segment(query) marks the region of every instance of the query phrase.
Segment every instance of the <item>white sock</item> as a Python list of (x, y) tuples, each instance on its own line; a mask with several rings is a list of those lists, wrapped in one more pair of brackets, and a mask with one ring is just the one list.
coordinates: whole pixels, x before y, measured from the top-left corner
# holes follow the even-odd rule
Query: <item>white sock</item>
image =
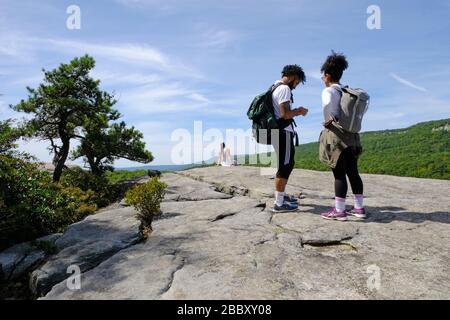
[(284, 202), (284, 197), (285, 193), (283, 192), (281, 192), (275, 191), (275, 204), (278, 206), (282, 206)]
[(354, 195), (354, 208), (357, 209), (361, 209), (365, 208), (363, 206), (363, 200), (364, 198), (362, 194), (356, 194), (358, 195)]
[(338, 212), (341, 212), (345, 211), (345, 198), (335, 197), (335, 207)]

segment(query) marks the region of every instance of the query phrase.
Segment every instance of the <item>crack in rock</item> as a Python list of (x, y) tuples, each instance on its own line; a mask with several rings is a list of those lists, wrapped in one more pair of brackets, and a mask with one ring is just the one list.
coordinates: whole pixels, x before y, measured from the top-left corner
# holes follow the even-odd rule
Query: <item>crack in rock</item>
[(218, 184), (213, 184), (215, 187), (215, 191), (231, 195), (232, 196), (248, 196), (249, 192), (249, 189), (241, 187), (231, 186), (226, 186)]
[(246, 196), (248, 195), (250, 190), (248, 188), (233, 186), (227, 186), (222, 184), (211, 182), (206, 182), (202, 177), (198, 176), (194, 176), (189, 174), (178, 172), (179, 173), (175, 173), (183, 176), (197, 181), (204, 182), (212, 186), (213, 186), (214, 191), (215, 191), (233, 196)]
[(267, 205), (265, 202), (261, 202), (259, 203), (254, 207), (259, 208), (263, 208), (262, 212), (263, 210), (264, 212), (264, 208), (265, 210)]
[(273, 242), (277, 240), (278, 240), (278, 236), (275, 232), (272, 237), (268, 239), (264, 239), (259, 241), (256, 243), (255, 242), (255, 246), (262, 245), (268, 242)]
[(6, 277), (6, 282), (11, 281), (11, 277), (12, 278), (14, 273), (18, 267), (22, 262), (26, 260), (26, 259), (30, 254), (30, 252), (28, 252), (24, 254), (24, 256), (15, 261), (14, 262), (10, 272), (7, 278)]
[(354, 246), (346, 241), (353, 239), (358, 233), (358, 232), (353, 236), (349, 236), (341, 238), (343, 239), (338, 240), (332, 239), (334, 240), (324, 239), (306, 239), (301, 238), (301, 245), (302, 247), (306, 246), (315, 247), (330, 247), (345, 246), (350, 247), (353, 251), (358, 251), (358, 249)]
[(215, 222), (223, 219), (228, 217), (236, 215), (236, 214), (240, 212), (226, 212), (221, 214), (220, 214), (213, 219), (209, 221), (214, 222)]
[(277, 224), (273, 225), (278, 228), (284, 232), (290, 232), (298, 234), (302, 234), (299, 231), (287, 228), (281, 225)]
[(261, 208), (260, 212), (264, 212), (266, 205), (265, 203), (259, 203), (256, 205), (248, 208), (244, 208), (236, 212), (227, 212), (220, 214), (214, 218), (208, 221), (213, 222), (215, 222), (223, 219), (229, 217), (233, 216), (239, 213), (244, 212), (253, 208)]
[[(161, 290), (159, 295), (161, 297), (170, 290), (171, 286), (172, 287), (175, 276), (175, 274), (179, 271), (184, 267), (186, 263), (186, 259), (183, 257), (182, 256), (181, 261), (176, 267), (175, 270), (172, 271), (170, 275), (170, 278), (167, 285), (163, 288)], [(174, 259), (178, 258), (176, 257), (177, 251), (176, 251), (172, 254), (169, 255), (174, 255)]]

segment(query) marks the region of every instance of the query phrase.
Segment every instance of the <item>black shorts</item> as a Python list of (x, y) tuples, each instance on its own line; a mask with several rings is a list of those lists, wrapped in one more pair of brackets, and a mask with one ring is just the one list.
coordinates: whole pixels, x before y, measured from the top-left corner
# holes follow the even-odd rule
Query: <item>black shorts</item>
[(275, 139), (272, 143), (276, 153), (277, 159), (277, 166), (278, 170), (275, 177), (279, 178), (288, 179), (294, 167), (295, 161), (294, 162), (295, 154), (294, 133), (283, 129), (279, 130), (279, 139)]

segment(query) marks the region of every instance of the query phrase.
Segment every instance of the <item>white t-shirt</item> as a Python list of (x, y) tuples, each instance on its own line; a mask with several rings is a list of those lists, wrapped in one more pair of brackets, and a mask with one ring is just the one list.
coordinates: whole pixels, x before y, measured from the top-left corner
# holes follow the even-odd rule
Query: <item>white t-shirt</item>
[[(290, 103), (291, 99), (291, 90), (289, 86), (287, 85), (279, 85), (274, 91), (272, 95), (273, 106), (274, 108), (274, 114), (278, 120), (281, 116), (280, 109), (280, 105), (285, 102), (289, 101)], [(286, 131), (289, 131), (294, 133), (294, 129), (292, 124), (285, 128)], [(277, 84), (283, 81), (279, 80), (274, 83)]]
[(332, 115), (335, 117), (339, 115), (340, 109), (341, 94), (336, 87), (341, 88), (339, 84), (334, 84), (329, 87), (326, 87), (322, 92), (322, 102), (324, 118), (325, 122), (333, 118), (330, 116)]

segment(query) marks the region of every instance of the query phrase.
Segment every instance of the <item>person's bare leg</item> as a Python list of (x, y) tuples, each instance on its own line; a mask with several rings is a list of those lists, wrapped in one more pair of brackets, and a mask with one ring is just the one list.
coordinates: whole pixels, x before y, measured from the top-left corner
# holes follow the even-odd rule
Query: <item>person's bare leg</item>
[(278, 192), (284, 192), (285, 190), (286, 184), (287, 186), (288, 179), (279, 178), (275, 178), (275, 190)]

